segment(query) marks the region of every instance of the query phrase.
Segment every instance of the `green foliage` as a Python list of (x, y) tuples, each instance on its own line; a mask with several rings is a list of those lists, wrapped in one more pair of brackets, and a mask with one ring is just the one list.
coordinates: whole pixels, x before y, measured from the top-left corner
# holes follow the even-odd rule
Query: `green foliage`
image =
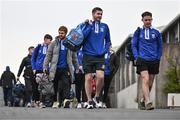
[(179, 61), (177, 57), (174, 58), (174, 59), (170, 57), (166, 56), (167, 60), (169, 64), (170, 65), (168, 69), (165, 73), (166, 77), (167, 75), (168, 80), (164, 87), (164, 92), (167, 93), (180, 93), (180, 66), (178, 62)]

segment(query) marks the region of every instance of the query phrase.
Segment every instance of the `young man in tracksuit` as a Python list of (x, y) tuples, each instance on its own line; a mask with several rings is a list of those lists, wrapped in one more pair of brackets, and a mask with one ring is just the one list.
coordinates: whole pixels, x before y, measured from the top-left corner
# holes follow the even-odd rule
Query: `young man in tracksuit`
[(16, 83), (16, 81), (14, 73), (13, 74), (10, 70), (10, 67), (8, 66), (6, 66), (6, 69), (1, 76), (1, 77), (0, 81), (3, 88), (4, 100), (4, 105), (7, 106), (12, 106), (13, 104), (12, 89), (13, 87)]
[(83, 57), (82, 48), (77, 52), (77, 54), (79, 65), (79, 72), (77, 73), (75, 73), (75, 85), (76, 97), (78, 101), (77, 109), (78, 108), (82, 108), (82, 106), (81, 102), (84, 102), (82, 103), (86, 102), (86, 98), (85, 87), (85, 76), (84, 71), (82, 65), (82, 61)]
[(32, 53), (34, 49), (33, 45), (32, 47), (31, 45), (28, 49), (28, 53), (29, 52), (27, 56), (23, 58), (23, 59), (20, 65), (17, 76), (17, 80), (19, 80), (19, 78), (24, 68), (24, 72), (23, 76), (25, 81), (26, 90), (26, 94), (25, 101), (27, 105), (27, 107), (29, 107), (33, 106), (31, 107), (35, 106), (31, 103), (32, 102), (30, 101), (35, 99), (35, 96), (34, 96), (36, 92), (31, 88), (34, 86), (35, 80), (32, 69), (31, 62)]
[[(74, 65), (74, 66), (76, 73), (78, 72), (79, 68), (77, 57), (77, 55), (76, 53), (71, 51), (68, 49), (63, 45), (63, 41), (66, 39), (67, 29), (65, 26), (61, 26), (58, 31), (59, 32), (59, 36), (56, 37), (56, 38), (50, 45), (47, 52), (43, 67), (44, 71), (48, 71), (49, 65), (50, 63), (49, 75), (49, 79), (54, 82), (54, 87), (55, 93), (53, 107), (56, 108), (57, 108), (62, 105), (63, 102), (63, 108), (68, 108), (70, 103), (69, 99), (70, 95), (69, 93), (70, 93), (71, 84), (73, 77), (72, 77), (74, 73), (73, 70), (72, 66)], [(58, 96), (58, 101), (57, 98), (57, 92), (59, 93)]]
[[(85, 22), (87, 25), (87, 26), (86, 30), (90, 30), (87, 32), (88, 31), (83, 31), (86, 41), (83, 45), (83, 67), (85, 74), (85, 88), (88, 101), (88, 103), (89, 103), (87, 108), (90, 109), (94, 108), (93, 104), (96, 103), (96, 107), (98, 108), (102, 107), (102, 103), (100, 98), (100, 94), (103, 86), (104, 84), (104, 67), (105, 69), (104, 60), (104, 56), (107, 51), (108, 51), (111, 44), (109, 28), (107, 24), (101, 22), (103, 11), (101, 8), (97, 7), (95, 7), (92, 11), (93, 21), (86, 20)], [(96, 73), (97, 77), (96, 86), (96, 94), (93, 102), (91, 94), (91, 87), (92, 73)]]
[[(104, 86), (102, 90), (103, 100), (103, 108), (106, 108), (107, 106), (107, 102), (108, 104), (107, 100), (108, 92), (111, 82), (113, 78), (113, 77), (117, 71), (119, 67), (119, 59), (115, 52), (111, 49), (108, 51), (109, 52), (105, 54), (105, 71), (104, 82)], [(109, 105), (108, 107), (110, 107)]]
[[(32, 56), (31, 62), (34, 75), (36, 76), (36, 74), (41, 73), (43, 73), (43, 65), (44, 61), (48, 48), (48, 47), (52, 40), (52, 36), (48, 34), (47, 33), (44, 37), (44, 42), (42, 44), (38, 44), (37, 46), (34, 50)], [(40, 97), (38, 90), (38, 85), (36, 82), (33, 88), (36, 89), (37, 93), (38, 91), (37, 95), (37, 99), (36, 100), (37, 104), (38, 104)], [(43, 108), (46, 106), (43, 104), (45, 103), (41, 102), (45, 100), (41, 100), (40, 107)]]
[(134, 56), (136, 60), (137, 70), (137, 74), (141, 74), (140, 75), (142, 82), (142, 84), (143, 98), (142, 98), (140, 103), (148, 110), (154, 109), (152, 102), (150, 99), (150, 94), (154, 79), (155, 75), (159, 73), (159, 69), (160, 59), (162, 55), (163, 44), (162, 40), (162, 36), (160, 32), (155, 28), (152, 27), (152, 13), (148, 12), (144, 12), (143, 14), (142, 12), (142, 21), (144, 25), (143, 26), (140, 30), (139, 36), (137, 30), (134, 34), (132, 40), (132, 48)]

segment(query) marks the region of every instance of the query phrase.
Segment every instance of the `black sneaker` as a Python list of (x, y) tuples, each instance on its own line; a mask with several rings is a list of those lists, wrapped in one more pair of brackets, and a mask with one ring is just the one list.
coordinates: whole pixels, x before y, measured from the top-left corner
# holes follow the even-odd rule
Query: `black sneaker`
[(145, 102), (144, 101), (140, 101), (139, 106), (140, 111), (141, 110), (145, 110), (146, 108), (145, 106)]

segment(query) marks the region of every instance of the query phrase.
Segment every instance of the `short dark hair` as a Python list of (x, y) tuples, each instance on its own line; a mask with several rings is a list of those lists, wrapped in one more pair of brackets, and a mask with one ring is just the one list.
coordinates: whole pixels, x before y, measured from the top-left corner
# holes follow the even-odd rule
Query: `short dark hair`
[(44, 41), (45, 39), (49, 39), (52, 40), (52, 36), (48, 34), (47, 33), (44, 37)]
[(68, 31), (68, 30), (66, 26), (60, 26), (58, 30), (60, 31), (64, 31), (66, 34)]
[(143, 12), (141, 16), (142, 16), (142, 18), (146, 16), (151, 16), (152, 18), (152, 13), (147, 11)]
[(92, 9), (92, 13), (95, 13), (97, 11), (103, 11), (100, 7), (96, 7)]
[(28, 49), (28, 50), (33, 49), (34, 49), (34, 46), (30, 46)]

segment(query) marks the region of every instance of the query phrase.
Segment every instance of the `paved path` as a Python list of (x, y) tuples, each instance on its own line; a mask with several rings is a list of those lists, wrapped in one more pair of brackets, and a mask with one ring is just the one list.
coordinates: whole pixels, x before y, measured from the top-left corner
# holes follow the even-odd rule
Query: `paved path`
[(26, 119), (31, 120), (36, 120), (45, 119), (50, 120), (54, 119), (63, 120), (180, 120), (180, 110), (174, 110), (162, 109), (150, 111), (144, 111), (133, 109), (94, 109), (90, 110), (86, 109), (62, 109), (64, 108), (57, 109), (47, 108), (43, 109), (35, 108), (30, 108), (10, 107), (0, 107), (0, 120), (9, 119), (9, 120), (13, 119), (24, 120)]

